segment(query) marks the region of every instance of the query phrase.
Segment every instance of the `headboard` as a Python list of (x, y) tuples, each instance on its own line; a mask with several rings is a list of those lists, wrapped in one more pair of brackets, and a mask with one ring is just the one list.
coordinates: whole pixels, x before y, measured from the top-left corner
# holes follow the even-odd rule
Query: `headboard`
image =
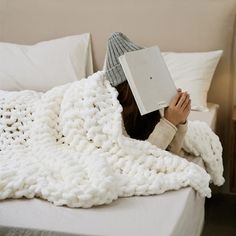
[(121, 31), (128, 35), (129, 38), (141, 45), (146, 46), (159, 45), (162, 51), (168, 51), (186, 52), (195, 51), (206, 51), (219, 49), (223, 49), (224, 53), (216, 72), (209, 92), (208, 101), (220, 104), (218, 124), (218, 131), (227, 154), (229, 135), (229, 120), (231, 113), (232, 103), (236, 103), (236, 96), (233, 102), (233, 84), (236, 80), (234, 74), (235, 62), (234, 58), (236, 54), (234, 46), (235, 42), (235, 22), (236, 0), (230, 0), (132, 0), (20, 0), (0, 0), (0, 40), (10, 42), (26, 44), (31, 44), (43, 40), (52, 39), (58, 37), (86, 32), (90, 32), (92, 36), (92, 40), (94, 60), (94, 66), (96, 70), (102, 68), (105, 53), (107, 37), (114, 31)]

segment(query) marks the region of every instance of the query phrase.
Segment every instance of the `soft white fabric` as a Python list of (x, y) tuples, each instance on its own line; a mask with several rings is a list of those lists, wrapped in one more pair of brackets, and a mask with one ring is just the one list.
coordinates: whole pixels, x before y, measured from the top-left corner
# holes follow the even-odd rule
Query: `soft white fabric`
[[(210, 197), (211, 193), (209, 186), (210, 177), (203, 168), (184, 159), (160, 149), (146, 141), (140, 141), (128, 138), (122, 135), (122, 127), (121, 106), (117, 99), (117, 92), (104, 77), (104, 73), (98, 72), (89, 78), (54, 88), (44, 94), (31, 91), (11, 92), (0, 91), (0, 199), (25, 197), (30, 198), (37, 196), (59, 205), (66, 205), (72, 207), (90, 207), (94, 205), (107, 204), (119, 197), (125, 196), (159, 194), (172, 189), (177, 189), (187, 186), (191, 186), (203, 196)], [(222, 175), (222, 149), (218, 137), (202, 123), (189, 123), (189, 134), (186, 141), (186, 149), (202, 156), (207, 165), (212, 181), (219, 186), (224, 182)], [(197, 137), (195, 129), (200, 130), (203, 137), (203, 142), (209, 142), (202, 148), (203, 143), (195, 143), (194, 140), (201, 142), (201, 138)]]
[(93, 70), (91, 50), (90, 33), (85, 33), (85, 34), (70, 36), (53, 40), (41, 42), (34, 45), (22, 45), (7, 43), (0, 43), (0, 89), (5, 90), (17, 90), (32, 89), (38, 91), (46, 91), (55, 86), (60, 85), (80, 79), (92, 74)]
[[(205, 123), (200, 121), (194, 121), (195, 125), (193, 127), (191, 124), (188, 128), (188, 132), (186, 133), (186, 137), (184, 141), (184, 145), (183, 146), (184, 150), (195, 155), (196, 156), (200, 156), (202, 157), (205, 164), (205, 167), (207, 171), (211, 176), (213, 181), (216, 185), (221, 185), (222, 181), (222, 177), (217, 173), (223, 173), (223, 169), (222, 160), (219, 154), (222, 153), (222, 147), (217, 143), (219, 142), (215, 142), (215, 136), (211, 135), (205, 135), (206, 132), (210, 133), (211, 132), (211, 128)], [(209, 145), (211, 145), (211, 149), (210, 150)], [(194, 136), (190, 135), (194, 133)], [(200, 126), (201, 124), (201, 128), (199, 128)], [(211, 151), (214, 150), (213, 152)]]
[(185, 91), (188, 91), (190, 95), (192, 103), (192, 110), (207, 111), (207, 95), (211, 82), (214, 72), (221, 56), (223, 51), (221, 50), (216, 50), (218, 51), (200, 52), (186, 53), (164, 52), (162, 54), (169, 70), (177, 88), (181, 88)]

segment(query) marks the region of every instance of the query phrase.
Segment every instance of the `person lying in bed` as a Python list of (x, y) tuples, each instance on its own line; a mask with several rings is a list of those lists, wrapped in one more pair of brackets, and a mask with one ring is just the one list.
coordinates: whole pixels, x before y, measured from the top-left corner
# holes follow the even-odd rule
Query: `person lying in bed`
[(112, 86), (116, 88), (118, 92), (118, 99), (123, 108), (122, 115), (125, 129), (123, 134), (127, 133), (132, 138), (142, 140), (146, 140), (160, 148), (182, 156), (182, 147), (185, 135), (187, 131), (187, 120), (191, 107), (191, 102), (189, 94), (178, 89), (169, 106), (165, 108), (163, 116), (161, 116), (160, 111), (155, 111), (145, 115), (141, 116), (133, 95), (130, 88), (118, 59), (118, 57), (126, 52), (142, 49), (143, 48), (130, 41), (123, 33), (115, 32), (109, 37), (108, 42), (105, 66), (105, 73)]

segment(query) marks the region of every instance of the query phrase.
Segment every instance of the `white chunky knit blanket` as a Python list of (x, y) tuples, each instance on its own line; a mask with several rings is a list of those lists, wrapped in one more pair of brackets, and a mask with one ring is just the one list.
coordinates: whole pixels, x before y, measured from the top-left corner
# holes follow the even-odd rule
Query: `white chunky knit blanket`
[(223, 184), (222, 148), (218, 138), (204, 122), (189, 122), (189, 127), (184, 146), (187, 151), (203, 158), (206, 166), (207, 172), (201, 167), (182, 158), (160, 149), (145, 141), (134, 140), (122, 135), (122, 120), (121, 113), (122, 109), (117, 99), (117, 91), (105, 80), (103, 72), (98, 72), (88, 78), (55, 88), (43, 94), (32, 91), (11, 92), (1, 91), (0, 96), (0, 199), (24, 197), (28, 198), (39, 197), (47, 200), (57, 205), (66, 205), (70, 207), (82, 207), (86, 208), (96, 205), (107, 204), (120, 197), (138, 195), (160, 194), (166, 191), (191, 186), (203, 196), (210, 197), (211, 193), (208, 182), (212, 181), (217, 185)]

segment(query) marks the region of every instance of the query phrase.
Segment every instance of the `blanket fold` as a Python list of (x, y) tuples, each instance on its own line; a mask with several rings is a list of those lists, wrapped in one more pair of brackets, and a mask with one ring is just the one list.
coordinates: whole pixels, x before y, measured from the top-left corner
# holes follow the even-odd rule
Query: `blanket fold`
[(140, 141), (129, 138), (122, 135), (122, 118), (121, 114), (122, 108), (117, 99), (117, 92), (105, 78), (103, 72), (97, 72), (88, 78), (75, 82), (54, 88), (43, 94), (32, 91), (12, 92), (0, 91), (0, 199), (24, 197), (28, 198), (39, 197), (47, 200), (57, 205), (66, 205), (70, 207), (80, 207), (87, 208), (95, 205), (108, 204), (119, 197), (141, 195), (159, 194), (169, 190), (179, 189), (190, 185), (204, 197), (211, 197), (211, 191), (209, 187), (210, 180), (217, 185), (223, 184), (222, 148), (218, 138), (204, 122), (189, 122), (189, 127), (184, 146), (185, 150), (197, 156), (201, 156), (205, 163), (207, 172), (201, 167), (182, 158), (160, 149), (145, 141)]

